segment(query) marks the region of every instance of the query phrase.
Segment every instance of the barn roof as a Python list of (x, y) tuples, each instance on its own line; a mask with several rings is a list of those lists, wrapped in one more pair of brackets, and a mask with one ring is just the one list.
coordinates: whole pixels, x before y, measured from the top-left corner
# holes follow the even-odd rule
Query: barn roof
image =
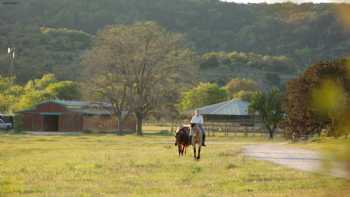
[(33, 109), (22, 111), (20, 112), (26, 112), (33, 111), (39, 105), (45, 104), (48, 103), (54, 103), (62, 106), (66, 108), (67, 110), (72, 111), (78, 112), (87, 115), (111, 115), (113, 112), (111, 104), (103, 102), (98, 102), (80, 101), (60, 100), (50, 100), (43, 102), (34, 107), (33, 108)]
[(80, 112), (80, 113), (90, 115), (111, 115), (112, 113), (112, 107), (110, 104), (102, 102), (96, 102), (80, 101), (76, 101), (58, 100), (54, 100), (50, 102), (56, 103), (62, 105), (69, 110)]
[(198, 110), (200, 114), (205, 115), (241, 115), (239, 116), (245, 115), (249, 115), (248, 111), (249, 103), (249, 102), (234, 99), (234, 100), (227, 101), (215, 104), (202, 107), (197, 109)]
[[(50, 102), (62, 105), (68, 109), (82, 109), (80, 108), (85, 107), (89, 105), (89, 102), (83, 101), (75, 101), (59, 100), (52, 100), (47, 102)], [(45, 101), (44, 103), (46, 103)]]

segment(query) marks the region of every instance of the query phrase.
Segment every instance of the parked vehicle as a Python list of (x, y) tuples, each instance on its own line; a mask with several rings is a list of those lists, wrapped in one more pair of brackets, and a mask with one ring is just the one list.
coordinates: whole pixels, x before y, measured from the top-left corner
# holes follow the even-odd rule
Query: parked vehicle
[(3, 129), (8, 130), (12, 128), (12, 123), (6, 122), (4, 120), (0, 119), (0, 129)]

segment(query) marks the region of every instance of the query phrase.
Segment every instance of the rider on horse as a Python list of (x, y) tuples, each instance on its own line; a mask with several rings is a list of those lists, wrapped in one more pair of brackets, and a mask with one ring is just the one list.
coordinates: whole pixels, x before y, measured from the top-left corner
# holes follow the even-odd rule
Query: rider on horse
[(195, 109), (194, 114), (191, 120), (191, 128), (195, 127), (193, 126), (198, 126), (201, 130), (203, 134), (202, 139), (203, 139), (202, 142), (202, 146), (206, 146), (205, 143), (205, 135), (206, 137), (205, 131), (203, 127), (203, 122), (204, 124), (203, 117), (203, 116), (199, 114), (198, 110), (196, 110)]

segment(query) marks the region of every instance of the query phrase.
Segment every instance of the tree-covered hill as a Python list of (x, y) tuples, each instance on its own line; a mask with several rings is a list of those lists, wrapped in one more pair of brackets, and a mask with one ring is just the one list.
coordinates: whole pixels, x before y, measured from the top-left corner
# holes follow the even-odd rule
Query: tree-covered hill
[[(268, 5), (269, 4), (253, 4), (243, 5), (212, 0), (88, 0), (17, 0), (21, 3), (14, 5), (0, 5), (0, 47), (6, 49), (10, 41), (17, 47), (19, 51), (17, 72), (22, 80), (30, 78), (26, 69), (30, 68), (34, 75), (39, 75), (43, 72), (55, 71), (58, 78), (74, 78), (76, 73), (69, 70), (76, 69), (80, 54), (89, 47), (92, 36), (103, 27), (110, 24), (126, 24), (138, 21), (155, 21), (169, 30), (186, 34), (189, 42), (200, 54), (216, 51), (235, 52), (260, 56), (269, 56), (273, 59), (280, 57), (286, 57), (295, 67), (293, 72), (319, 60), (342, 57), (350, 51), (350, 33), (346, 31), (340, 20), (338, 9), (334, 4), (306, 4), (298, 5), (289, 3)], [(0, 64), (1, 72), (5, 72), (8, 65), (6, 53), (0, 53)], [(42, 27), (51, 27), (49, 33), (43, 31)]]

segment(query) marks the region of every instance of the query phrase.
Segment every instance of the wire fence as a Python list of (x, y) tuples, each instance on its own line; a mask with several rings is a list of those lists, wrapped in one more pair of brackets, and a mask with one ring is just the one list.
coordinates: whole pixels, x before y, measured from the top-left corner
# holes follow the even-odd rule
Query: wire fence
[[(204, 123), (204, 128), (208, 136), (222, 135), (227, 136), (231, 135), (236, 136), (234, 135), (241, 136), (255, 136), (264, 135), (267, 133), (261, 121), (251, 120), (234, 120), (236, 121), (222, 122), (212, 122), (212, 121)], [(144, 125), (147, 126), (153, 126), (162, 127), (169, 130), (170, 132), (174, 133), (177, 127), (185, 126), (189, 126), (191, 124), (187, 121), (176, 121), (172, 122), (158, 121), (146, 121)], [(280, 129), (277, 129), (276, 134), (280, 134), (284, 132)]]

